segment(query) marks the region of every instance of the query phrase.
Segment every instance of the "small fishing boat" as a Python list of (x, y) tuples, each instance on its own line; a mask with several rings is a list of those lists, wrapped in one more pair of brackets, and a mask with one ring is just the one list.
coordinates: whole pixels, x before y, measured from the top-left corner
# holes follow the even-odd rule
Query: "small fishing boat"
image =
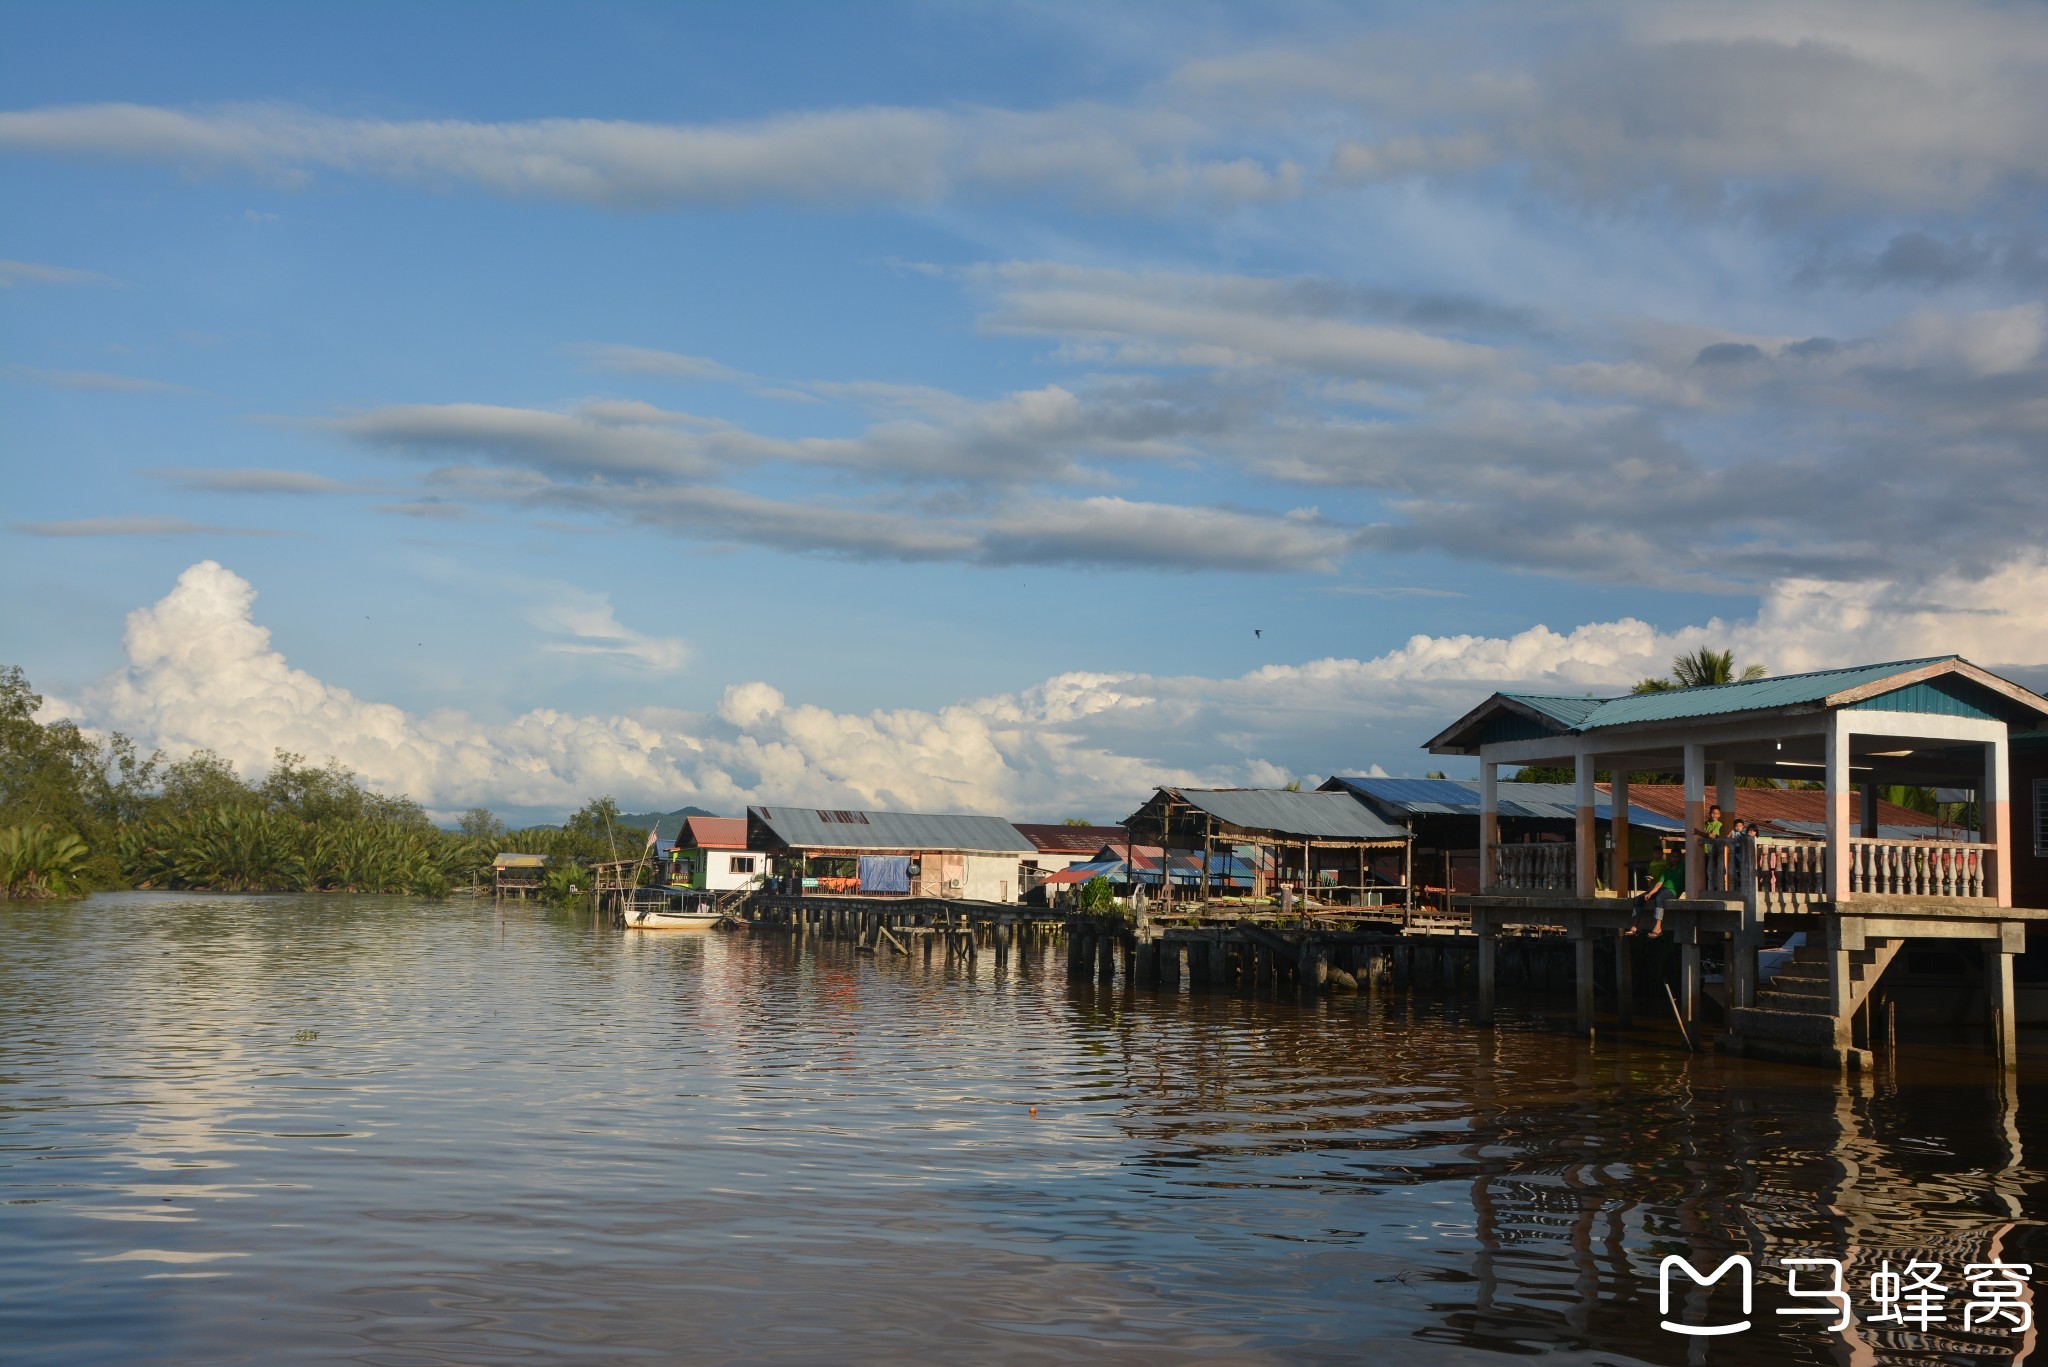
[(639, 889), (633, 903), (621, 909), (619, 922), (627, 929), (673, 930), (708, 929), (725, 919), (724, 913), (716, 909), (712, 897), (665, 894), (659, 889)]
[(624, 927), (630, 929), (659, 929), (676, 930), (709, 929), (723, 919), (723, 914), (701, 905), (688, 910), (671, 910), (660, 907), (637, 907), (624, 912)]

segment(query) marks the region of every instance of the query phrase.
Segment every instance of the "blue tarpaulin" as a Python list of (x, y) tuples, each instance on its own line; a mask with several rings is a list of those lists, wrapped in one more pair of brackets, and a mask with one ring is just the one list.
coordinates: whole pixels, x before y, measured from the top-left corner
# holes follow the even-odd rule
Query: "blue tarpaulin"
[(858, 861), (858, 879), (861, 892), (871, 893), (906, 893), (910, 891), (909, 870), (910, 858), (904, 855), (862, 855)]

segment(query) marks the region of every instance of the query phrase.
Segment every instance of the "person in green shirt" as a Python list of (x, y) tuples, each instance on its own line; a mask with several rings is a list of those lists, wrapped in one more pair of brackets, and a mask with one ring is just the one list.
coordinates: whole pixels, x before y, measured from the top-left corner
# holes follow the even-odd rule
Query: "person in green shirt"
[(1630, 923), (1624, 934), (1635, 936), (1645, 924), (1649, 925), (1648, 936), (1655, 937), (1661, 935), (1665, 904), (1669, 897), (1682, 895), (1684, 883), (1684, 866), (1682, 854), (1676, 853), (1669, 843), (1661, 844), (1658, 857), (1651, 861), (1648, 868), (1650, 887), (1635, 897)]

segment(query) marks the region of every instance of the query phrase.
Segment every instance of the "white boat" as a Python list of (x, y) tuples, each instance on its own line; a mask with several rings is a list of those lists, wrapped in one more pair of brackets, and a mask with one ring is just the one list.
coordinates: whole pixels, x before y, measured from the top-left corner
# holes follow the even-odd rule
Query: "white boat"
[(684, 903), (680, 910), (658, 905), (633, 907), (624, 911), (624, 927), (630, 929), (669, 930), (709, 929), (724, 919), (723, 914), (712, 909), (708, 900), (691, 903)]
[(676, 911), (654, 908), (640, 908), (626, 913), (624, 925), (629, 929), (709, 929), (723, 919), (722, 914), (706, 910)]

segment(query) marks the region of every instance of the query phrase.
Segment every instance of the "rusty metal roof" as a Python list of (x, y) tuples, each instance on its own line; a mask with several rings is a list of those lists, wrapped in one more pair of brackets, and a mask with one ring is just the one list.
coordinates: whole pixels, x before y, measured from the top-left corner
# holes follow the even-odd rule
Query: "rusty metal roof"
[(728, 850), (743, 850), (747, 848), (747, 821), (742, 817), (724, 817), (692, 816), (684, 820), (676, 841), (676, 847), (682, 849), (698, 848)]
[(1092, 854), (1112, 842), (1127, 838), (1123, 828), (1112, 826), (1077, 826), (1061, 824), (1039, 824), (1013, 823), (1016, 830), (1032, 843), (1040, 852)]

